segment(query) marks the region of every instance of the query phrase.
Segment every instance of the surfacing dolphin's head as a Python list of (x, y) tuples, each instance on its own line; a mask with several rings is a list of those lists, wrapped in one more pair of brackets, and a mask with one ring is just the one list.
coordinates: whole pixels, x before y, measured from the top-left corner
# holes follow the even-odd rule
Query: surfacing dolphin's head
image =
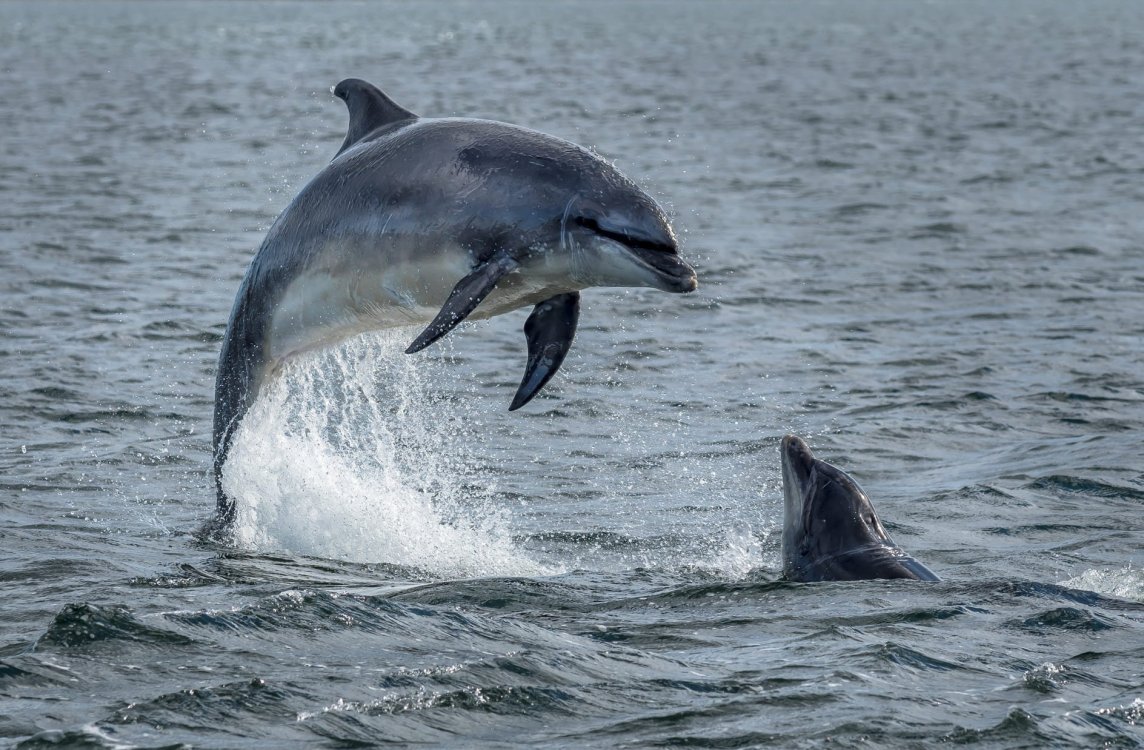
[(840, 469), (815, 457), (805, 442), (797, 436), (787, 435), (782, 441), (781, 456), (784, 496), (784, 525), (782, 542), (784, 575), (789, 579), (799, 581), (844, 580), (883, 578), (909, 578), (925, 580), (938, 580), (935, 575), (896, 546), (881, 523), (869, 498), (854, 479)]

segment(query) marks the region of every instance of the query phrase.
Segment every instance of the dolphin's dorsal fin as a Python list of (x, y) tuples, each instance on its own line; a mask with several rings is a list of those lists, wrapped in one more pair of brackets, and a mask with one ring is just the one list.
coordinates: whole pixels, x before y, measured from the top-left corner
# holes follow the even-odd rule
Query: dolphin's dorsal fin
[(342, 81), (335, 86), (333, 93), (345, 101), (349, 114), (349, 124), (346, 138), (335, 157), (380, 127), (405, 120), (415, 119), (419, 116), (397, 104), (375, 86), (361, 79), (351, 78)]

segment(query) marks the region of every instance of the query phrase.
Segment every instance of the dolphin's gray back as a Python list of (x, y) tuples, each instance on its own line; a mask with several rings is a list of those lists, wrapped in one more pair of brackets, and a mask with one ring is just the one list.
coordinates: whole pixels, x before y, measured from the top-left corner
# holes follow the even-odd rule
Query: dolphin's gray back
[[(497, 250), (498, 239), (537, 236), (550, 224), (550, 216), (538, 207), (567, 202), (569, 193), (587, 200), (605, 200), (607, 182), (634, 186), (625, 176), (579, 146), (524, 128), (498, 122), (460, 118), (407, 120), (374, 131), (339, 155), (298, 194), (270, 230), (257, 256), (273, 255), (277, 268), (254, 270), (272, 275), (280, 271), (292, 277), (307, 269), (324, 246), (314, 238), (349, 237), (377, 238), (383, 228), (387, 238), (415, 235), (423, 240), (427, 251), (434, 249), (434, 237), (461, 241), (479, 263)], [(274, 283), (268, 275), (262, 282)]]

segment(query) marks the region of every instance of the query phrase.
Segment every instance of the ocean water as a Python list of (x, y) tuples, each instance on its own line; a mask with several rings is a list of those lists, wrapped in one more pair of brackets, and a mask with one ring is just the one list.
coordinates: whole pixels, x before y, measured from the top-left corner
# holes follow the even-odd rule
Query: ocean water
[[(360, 747), (387, 744), (469, 747), (1139, 747), (1144, 745), (1144, 40), (1144, 5), (1128, 1), (809, 2), (51, 2), (0, 2), (0, 736), (7, 747)], [(364, 77), (419, 114), (502, 119), (572, 139), (609, 158), (667, 207), (701, 283), (688, 297), (645, 290), (587, 290), (578, 338), (559, 376), (524, 410), (506, 411), (524, 365), (523, 312), (460, 328), (423, 354), (400, 354), (417, 330), (382, 331), (291, 363), (245, 421), (226, 474), (241, 507), (234, 545), (206, 545), (194, 534), (211, 513), (210, 431), (216, 356), (238, 281), (271, 221), (340, 147), (347, 115), (328, 88), (346, 76)], [(779, 440), (790, 431), (862, 482), (895, 539), (944, 581), (795, 584), (781, 581)]]

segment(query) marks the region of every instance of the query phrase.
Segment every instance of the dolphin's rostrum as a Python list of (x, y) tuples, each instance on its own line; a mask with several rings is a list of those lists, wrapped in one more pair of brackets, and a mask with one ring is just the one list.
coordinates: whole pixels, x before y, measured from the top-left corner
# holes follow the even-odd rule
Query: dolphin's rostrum
[(803, 440), (788, 434), (782, 441), (781, 458), (784, 494), (784, 523), (782, 543), (784, 577), (794, 581), (819, 581), (902, 578), (929, 581), (940, 580), (935, 574), (896, 545), (883, 527), (867, 495), (852, 477), (837, 467), (816, 458)]
[(222, 469), (236, 428), (273, 368), (294, 353), (331, 344), (363, 331), (415, 324), (429, 324), (407, 349), (411, 354), (431, 344), (466, 318), (485, 318), (527, 306), (535, 307), (524, 326), (529, 348), (526, 369), (510, 409), (524, 406), (559, 369), (576, 331), (580, 290), (593, 286), (648, 286), (671, 292), (690, 292), (697, 287), (695, 272), (679, 255), (677, 240), (667, 218), (656, 202), (605, 160), (571, 142), (506, 123), (463, 118), (421, 119), (363, 80), (347, 78), (333, 89), (350, 110), (347, 137), (332, 162), (304, 187), (273, 224), (241, 283), (222, 345), (217, 376), (213, 438), (218, 510), (212, 531), (223, 530), (234, 517), (234, 505), (222, 490)]

